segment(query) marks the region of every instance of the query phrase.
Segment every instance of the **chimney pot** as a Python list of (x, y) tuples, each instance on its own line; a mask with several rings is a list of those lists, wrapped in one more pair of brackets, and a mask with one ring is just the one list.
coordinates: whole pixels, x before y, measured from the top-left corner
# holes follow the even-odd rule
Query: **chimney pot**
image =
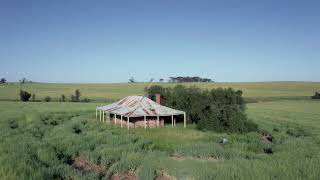
[(161, 100), (161, 98), (160, 94), (155, 94), (156, 98), (156, 103), (160, 104)]

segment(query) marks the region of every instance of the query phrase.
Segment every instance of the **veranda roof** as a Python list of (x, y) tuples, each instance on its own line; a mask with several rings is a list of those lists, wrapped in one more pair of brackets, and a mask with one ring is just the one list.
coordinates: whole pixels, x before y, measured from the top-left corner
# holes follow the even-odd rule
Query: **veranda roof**
[(142, 96), (129, 96), (124, 98), (119, 101), (105, 106), (101, 106), (97, 107), (98, 110), (102, 110), (107, 111), (113, 114), (121, 115), (129, 117), (151, 116), (167, 116), (184, 114), (186, 112), (167, 107), (159, 104), (146, 97)]

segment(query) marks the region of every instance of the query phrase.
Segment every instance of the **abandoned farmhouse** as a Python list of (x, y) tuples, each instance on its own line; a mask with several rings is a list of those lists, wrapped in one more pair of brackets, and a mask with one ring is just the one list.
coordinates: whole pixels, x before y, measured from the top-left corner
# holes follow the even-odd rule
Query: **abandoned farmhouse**
[(152, 128), (164, 126), (166, 124), (170, 124), (174, 127), (177, 121), (183, 121), (185, 128), (186, 126), (186, 112), (178, 110), (167, 107), (160, 104), (160, 95), (156, 94), (156, 99), (157, 103), (144, 96), (129, 96), (122, 99), (117, 102), (104, 106), (100, 106), (96, 108), (96, 119), (98, 119), (98, 113), (100, 122), (110, 122), (116, 125), (123, 127), (127, 127), (127, 129), (134, 128)]

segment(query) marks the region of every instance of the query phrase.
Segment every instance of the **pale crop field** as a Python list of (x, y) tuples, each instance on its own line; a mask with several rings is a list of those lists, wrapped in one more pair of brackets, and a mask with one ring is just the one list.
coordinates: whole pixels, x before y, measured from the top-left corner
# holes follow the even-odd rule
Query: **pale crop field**
[[(56, 100), (63, 94), (69, 98), (77, 88), (81, 91), (83, 97), (87, 97), (93, 100), (101, 101), (117, 99), (130, 95), (145, 95), (144, 88), (152, 85), (173, 86), (177, 85), (177, 83), (125, 83), (103, 84), (61, 84), (55, 83), (51, 84), (43, 83), (34, 83), (21, 85), (17, 83), (4, 85), (0, 85), (0, 100), (14, 100), (19, 99), (18, 93), (20, 89), (26, 90), (32, 94), (36, 94), (36, 99), (41, 100), (46, 96), (49, 96)], [(189, 86), (195, 85), (201, 88), (206, 89), (216, 88), (220, 87), (225, 88), (231, 87), (237, 90), (242, 90), (244, 97), (251, 98), (258, 98), (262, 99), (271, 98), (305, 98), (314, 94), (315, 92), (320, 90), (320, 82), (258, 82), (256, 83), (180, 83), (178, 84)]]

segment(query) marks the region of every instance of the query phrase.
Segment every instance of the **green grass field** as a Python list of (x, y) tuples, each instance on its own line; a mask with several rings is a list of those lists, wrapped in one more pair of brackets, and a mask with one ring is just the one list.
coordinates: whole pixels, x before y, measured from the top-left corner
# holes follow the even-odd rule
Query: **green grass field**
[[(0, 100), (14, 100), (19, 99), (18, 94), (20, 89), (24, 89), (33, 94), (34, 92), (36, 95), (36, 99), (43, 100), (45, 96), (50, 96), (56, 100), (64, 93), (70, 99), (70, 95), (74, 93), (75, 89), (79, 89), (84, 97), (88, 97), (95, 101), (103, 101), (117, 99), (134, 94), (144, 94), (144, 88), (153, 85), (157, 84), (165, 86), (174, 86), (178, 84), (174, 83), (135, 83), (131, 84), (127, 83), (103, 84), (57, 84), (35, 83), (22, 85), (16, 83), (0, 86)], [(239, 89), (243, 91), (246, 98), (273, 99), (277, 99), (304, 98), (309, 97), (314, 94), (314, 92), (320, 89), (320, 82), (258, 82), (256, 83), (192, 83), (182, 84), (187, 86), (194, 85), (199, 87), (208, 89), (213, 88), (222, 87), (226, 88), (231, 87), (238, 90)]]
[[(243, 134), (229, 134), (199, 131), (192, 125), (188, 125), (185, 130), (179, 123), (174, 129), (170, 126), (154, 129), (122, 129), (106, 123), (102, 123), (95, 119), (95, 107), (102, 102), (95, 103), (23, 102), (4, 101), (5, 99), (12, 100), (16, 98), (17, 85), (2, 86), (0, 90), (1, 101), (0, 106), (0, 179), (111, 179), (116, 176), (132, 174), (139, 179), (153, 179), (164, 176), (179, 179), (320, 179), (320, 101), (312, 100), (293, 100), (299, 97), (307, 97), (319, 89), (320, 83), (278, 82), (276, 83), (230, 83), (233, 88), (243, 90), (246, 97), (263, 98), (274, 98), (278, 101), (259, 102), (247, 104), (248, 117), (259, 125), (259, 127), (273, 135), (273, 142), (265, 140), (258, 132)], [(141, 94), (146, 84), (98, 84), (87, 85), (65, 84), (31, 84), (23, 87), (42, 96), (50, 95), (54, 97), (60, 94), (69, 94), (78, 87), (84, 95), (97, 100), (110, 99), (116, 99), (131, 94)], [(218, 84), (196, 84), (204, 88), (218, 87)], [(222, 138), (228, 138), (228, 143), (224, 145), (220, 143)], [(290, 97), (292, 100), (283, 100), (278, 97)], [(225, 87), (229, 84), (220, 84)]]

